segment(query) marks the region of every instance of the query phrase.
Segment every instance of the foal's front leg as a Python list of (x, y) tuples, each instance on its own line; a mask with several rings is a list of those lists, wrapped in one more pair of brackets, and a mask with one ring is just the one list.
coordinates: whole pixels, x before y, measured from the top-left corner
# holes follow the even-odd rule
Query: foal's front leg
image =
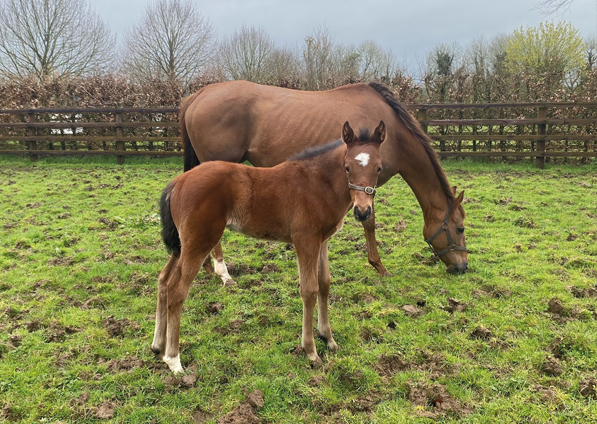
[(375, 234), (375, 211), (373, 207), (371, 217), (367, 220), (362, 222), (363, 227), (365, 231), (366, 243), (368, 254), (368, 260), (371, 265), (376, 269), (380, 276), (388, 277), (392, 275), (389, 273), (381, 261), (377, 246)]
[(319, 290), (318, 277), (318, 270), (319, 254), (321, 246), (321, 241), (314, 238), (306, 238), (302, 237), (299, 239), (293, 239), (298, 259), (300, 286), (300, 290), (303, 303), (302, 337), (301, 344), (308, 358), (312, 361), (312, 365), (317, 367), (321, 365), (321, 360), (317, 353), (315, 343), (313, 331), (314, 309), (317, 299)]

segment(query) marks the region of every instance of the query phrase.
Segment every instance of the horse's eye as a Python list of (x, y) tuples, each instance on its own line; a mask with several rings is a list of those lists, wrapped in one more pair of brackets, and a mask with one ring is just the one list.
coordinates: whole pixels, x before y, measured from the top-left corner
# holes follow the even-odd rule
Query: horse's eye
[(377, 173), (380, 173), (382, 169), (380, 166), (377, 171)]
[(345, 168), (346, 172), (349, 173), (350, 171), (348, 166), (346, 167)]
[(458, 228), (456, 229), (459, 234), (463, 234), (465, 232), (465, 228), (461, 227), (462, 228)]

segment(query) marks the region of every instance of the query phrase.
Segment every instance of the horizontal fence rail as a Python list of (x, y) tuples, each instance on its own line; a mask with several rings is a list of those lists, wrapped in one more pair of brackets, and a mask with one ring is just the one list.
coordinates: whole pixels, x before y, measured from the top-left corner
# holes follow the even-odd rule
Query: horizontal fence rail
[[(407, 105), (432, 140), (434, 147), (440, 157), (512, 158), (535, 158), (537, 167), (543, 168), (546, 160), (566, 160), (570, 158), (597, 158), (597, 103), (552, 102), (546, 103), (437, 104), (415, 104)], [(33, 160), (42, 155), (115, 155), (122, 164), (125, 156), (182, 156), (182, 147), (179, 135), (178, 108), (84, 108), (48, 109), (0, 110), (0, 154), (27, 155)]]

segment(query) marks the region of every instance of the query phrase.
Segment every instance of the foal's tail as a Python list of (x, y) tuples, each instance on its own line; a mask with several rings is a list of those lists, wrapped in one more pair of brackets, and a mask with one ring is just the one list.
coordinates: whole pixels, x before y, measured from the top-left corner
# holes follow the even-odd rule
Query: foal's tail
[(184, 172), (185, 172), (199, 165), (200, 163), (195, 151), (193, 147), (186, 128), (185, 117), (186, 112), (191, 103), (196, 99), (203, 89), (202, 89), (189, 96), (182, 101), (179, 113), (180, 130), (183, 146), (184, 168)]
[(172, 180), (163, 191), (160, 202), (160, 212), (162, 227), (162, 238), (168, 252), (168, 253), (173, 254), (177, 257), (180, 257), (181, 249), (181, 243), (178, 231), (173, 220), (170, 207), (170, 202), (172, 193), (175, 187), (176, 182)]

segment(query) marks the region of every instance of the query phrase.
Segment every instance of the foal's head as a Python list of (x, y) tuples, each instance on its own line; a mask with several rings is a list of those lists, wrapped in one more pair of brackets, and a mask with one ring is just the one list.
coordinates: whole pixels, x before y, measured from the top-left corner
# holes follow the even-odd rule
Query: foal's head
[(382, 169), (382, 163), (380, 153), (380, 146), (384, 140), (386, 135), (386, 128), (382, 120), (371, 136), (368, 130), (362, 131), (357, 137), (347, 121), (343, 126), (342, 135), (342, 140), (346, 143), (347, 147), (345, 158), (345, 167), (349, 184), (351, 199), (354, 206), (353, 210), (355, 218), (359, 221), (366, 221), (372, 215), (374, 198), (378, 176)]

